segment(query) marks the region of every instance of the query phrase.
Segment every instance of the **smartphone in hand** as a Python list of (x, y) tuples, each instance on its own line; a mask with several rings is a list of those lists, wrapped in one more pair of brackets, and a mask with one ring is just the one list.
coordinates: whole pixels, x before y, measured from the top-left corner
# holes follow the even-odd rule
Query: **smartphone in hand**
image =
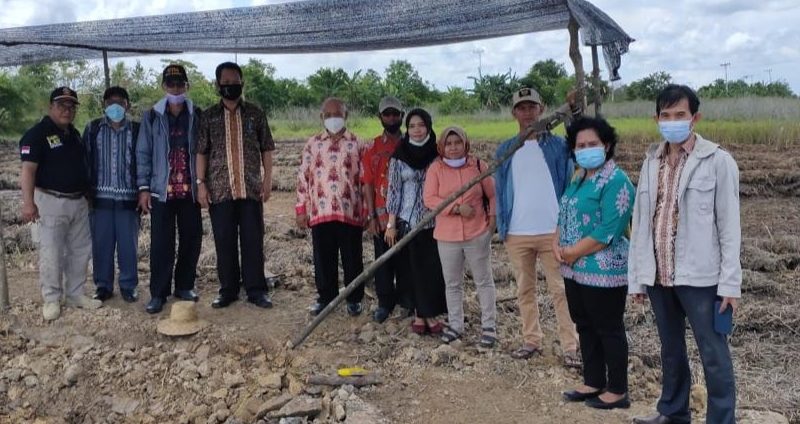
[(733, 318), (733, 307), (729, 304), (724, 311), (720, 313), (720, 309), (722, 301), (717, 299), (714, 304), (714, 329), (716, 333), (727, 335), (732, 334)]

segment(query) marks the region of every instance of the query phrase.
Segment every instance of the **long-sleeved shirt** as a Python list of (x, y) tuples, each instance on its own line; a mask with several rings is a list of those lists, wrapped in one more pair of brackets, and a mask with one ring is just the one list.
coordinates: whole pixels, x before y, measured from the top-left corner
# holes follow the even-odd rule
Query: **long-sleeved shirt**
[(357, 140), (355, 135), (346, 130), (339, 140), (334, 139), (325, 131), (310, 138), (306, 143), (301, 155), (301, 163), (297, 177), (297, 194), (296, 213), (301, 214), (308, 214), (310, 226), (328, 222), (341, 222), (362, 227), (365, 215), (361, 185), (361, 155), (365, 146)]
[[(488, 224), (487, 215), (496, 215), (494, 179), (490, 176), (474, 186), (443, 210), (436, 218), (436, 225), (434, 231), (434, 238), (441, 241), (454, 242), (468, 241), (482, 234), (487, 230)], [(434, 209), (440, 205), (445, 199), (481, 173), (485, 168), (484, 163), (479, 164), (477, 159), (470, 156), (464, 166), (457, 168), (450, 167), (440, 159), (435, 160), (428, 169), (425, 180), (423, 193), (424, 203), (427, 208)], [(456, 204), (461, 205), (469, 205), (475, 212), (472, 217), (466, 218), (461, 215), (452, 213)], [(489, 200), (489, 209), (485, 212), (483, 202), (484, 196)]]
[[(394, 215), (406, 222), (412, 227), (416, 226), (428, 210), (423, 203), (423, 186), (427, 169), (415, 169), (403, 161), (396, 158), (391, 158), (389, 165), (389, 182), (387, 198), (387, 213)], [(434, 222), (432, 221), (423, 228), (428, 229), (434, 227)]]

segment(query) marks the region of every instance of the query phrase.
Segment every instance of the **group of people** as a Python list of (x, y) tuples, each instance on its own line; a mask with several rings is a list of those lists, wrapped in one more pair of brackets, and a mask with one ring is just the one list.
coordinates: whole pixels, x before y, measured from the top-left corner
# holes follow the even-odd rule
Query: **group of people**
[[(480, 306), (479, 346), (491, 348), (498, 344), (496, 298), (491, 259), (491, 240), (496, 231), (504, 244), (513, 269), (522, 324), (522, 342), (510, 356), (523, 360), (543, 354), (544, 335), (539, 322), (536, 263), (540, 261), (555, 311), (564, 365), (583, 368), (583, 384), (563, 393), (564, 399), (603, 409), (629, 408), (627, 372), (628, 348), (623, 318), (629, 293), (638, 302), (649, 296), (662, 344), (663, 388), (656, 415), (633, 420), (641, 424), (688, 423), (691, 379), (685, 340), (685, 319), (689, 321), (701, 355), (708, 389), (708, 423), (735, 422), (734, 376), (726, 335), (714, 329), (717, 314), (736, 308), (741, 286), (738, 168), (730, 154), (693, 131), (701, 116), (697, 95), (687, 86), (670, 85), (656, 98), (656, 122), (664, 140), (649, 149), (636, 188), (614, 160), (617, 132), (602, 118), (584, 117), (571, 94), (560, 112), (569, 118), (566, 139), (550, 133), (538, 134), (527, 130), (546, 113), (537, 90), (524, 87), (513, 94), (512, 114), (520, 131), (496, 149), (497, 170), (447, 205), (443, 202), (490, 166), (471, 153), (469, 136), (461, 126), (446, 127), (437, 138), (431, 113), (417, 107), (407, 111), (396, 97), (383, 97), (376, 115), (385, 130), (370, 143), (362, 143), (347, 127), (348, 109), (342, 99), (326, 98), (320, 109), (321, 131), (305, 143), (297, 176), (296, 225), (311, 232), (317, 299), (309, 311), (318, 315), (339, 293), (339, 261), (346, 286), (363, 272), (362, 232), (370, 234), (377, 260), (404, 237), (412, 237), (374, 273), (378, 302), (371, 319), (381, 324), (392, 316), (411, 319), (411, 332), (436, 335), (445, 344), (466, 335), (464, 304), (464, 272), (469, 269)], [(137, 302), (137, 247), (140, 215), (151, 213), (150, 296), (146, 312), (159, 313), (169, 297), (198, 301), (194, 286), (202, 235), (201, 208), (209, 208), (217, 256), (219, 294), (211, 306), (223, 309), (238, 299), (243, 285), (248, 302), (265, 309), (272, 306), (263, 269), (263, 203), (270, 199), (274, 143), (264, 112), (242, 98), (242, 71), (235, 63), (225, 62), (216, 68), (216, 84), (222, 100), (203, 112), (186, 95), (189, 85), (184, 67), (172, 64), (161, 75), (165, 97), (144, 113), (140, 124), (126, 117), (131, 100), (123, 87), (110, 87), (104, 94), (105, 115), (89, 123), (81, 136), (72, 124), (79, 101), (74, 90), (62, 86), (51, 93), (48, 114), (20, 140), (23, 219), (37, 222), (44, 320), (58, 319), (62, 305), (94, 309), (113, 296), (116, 253), (120, 296), (127, 302)], [(363, 313), (364, 285), (348, 293), (346, 311), (352, 317)], [(94, 262), (95, 297), (82, 294), (90, 255)], [(425, 214), (444, 206), (433, 222), (422, 224)]]
[[(72, 126), (79, 103), (76, 91), (64, 86), (51, 92), (48, 114), (22, 137), (20, 144), (21, 159), (22, 217), (28, 223), (36, 220), (44, 319), (50, 321), (60, 317), (62, 296), (66, 306), (95, 309), (114, 295), (115, 257), (117, 261), (119, 293), (126, 302), (138, 301), (138, 237), (141, 214), (151, 214), (150, 255), (150, 299), (145, 308), (148, 313), (160, 313), (171, 294), (177, 299), (195, 301), (199, 299), (194, 287), (203, 234), (201, 208), (209, 208), (216, 249), (220, 291), (211, 306), (222, 309), (238, 299), (243, 284), (249, 302), (261, 308), (272, 307), (263, 267), (263, 203), (270, 197), (274, 143), (264, 112), (255, 105), (242, 99), (242, 71), (236, 63), (224, 62), (216, 68), (216, 83), (222, 100), (203, 112), (187, 96), (189, 82), (185, 67), (171, 63), (162, 72), (163, 98), (143, 113), (141, 123), (128, 118), (130, 98), (124, 87), (110, 87), (103, 94), (104, 116), (89, 122), (82, 135)], [(93, 261), (93, 276), (96, 289), (92, 299), (83, 294), (90, 255)]]

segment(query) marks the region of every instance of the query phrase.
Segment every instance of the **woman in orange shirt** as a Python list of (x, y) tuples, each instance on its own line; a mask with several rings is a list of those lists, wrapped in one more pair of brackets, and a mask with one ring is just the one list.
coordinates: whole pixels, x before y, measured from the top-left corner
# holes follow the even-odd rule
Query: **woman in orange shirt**
[[(437, 242), (445, 283), (449, 325), (444, 330), (441, 337), (443, 342), (448, 343), (460, 338), (464, 330), (463, 296), (465, 259), (469, 265), (476, 285), (478, 299), (481, 307), (481, 324), (482, 330), (479, 345), (490, 349), (497, 342), (496, 323), (496, 293), (491, 266), (491, 240), (495, 225), (495, 191), (493, 178), (489, 176), (474, 186), (438, 215), (433, 235)], [(459, 127), (446, 128), (436, 145), (440, 156), (431, 164), (426, 175), (423, 194), (424, 203), (427, 208), (434, 209), (453, 193), (486, 169), (479, 159), (469, 155), (469, 141), (465, 132)]]

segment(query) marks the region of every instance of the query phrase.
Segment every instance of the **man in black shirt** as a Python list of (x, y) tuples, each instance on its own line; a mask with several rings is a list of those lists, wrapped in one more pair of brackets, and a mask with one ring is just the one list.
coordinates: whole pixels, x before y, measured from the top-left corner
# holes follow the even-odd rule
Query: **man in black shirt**
[(67, 87), (59, 87), (51, 93), (48, 114), (37, 124), (26, 132), (20, 141), (22, 202), (21, 214), (25, 222), (38, 222), (39, 276), (44, 304), (43, 315), (45, 320), (55, 320), (60, 316), (62, 295), (67, 306), (89, 309), (98, 309), (103, 303), (86, 297), (83, 291), (91, 249), (88, 209), (86, 195), (89, 185), (89, 175), (86, 159), (86, 152), (79, 133), (72, 124), (79, 104), (76, 92)]

